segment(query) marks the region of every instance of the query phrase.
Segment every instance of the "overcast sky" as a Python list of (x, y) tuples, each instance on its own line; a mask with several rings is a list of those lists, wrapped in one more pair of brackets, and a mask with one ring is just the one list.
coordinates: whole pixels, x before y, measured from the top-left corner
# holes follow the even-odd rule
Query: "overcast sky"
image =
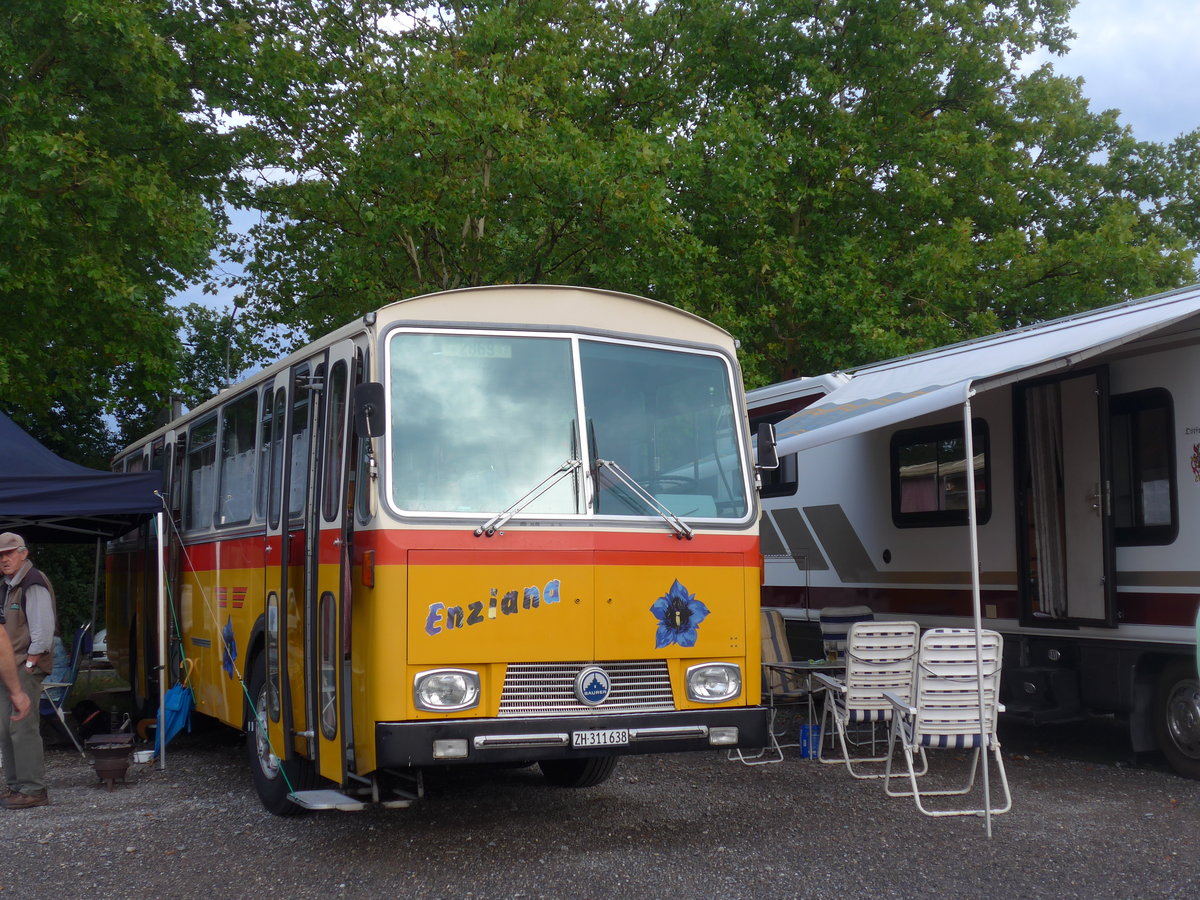
[(1138, 139), (1165, 142), (1200, 127), (1200, 0), (1079, 0), (1069, 20), (1077, 35), (1067, 56), (1049, 58), (1058, 73), (1085, 78), (1084, 93), (1094, 110), (1117, 108)]

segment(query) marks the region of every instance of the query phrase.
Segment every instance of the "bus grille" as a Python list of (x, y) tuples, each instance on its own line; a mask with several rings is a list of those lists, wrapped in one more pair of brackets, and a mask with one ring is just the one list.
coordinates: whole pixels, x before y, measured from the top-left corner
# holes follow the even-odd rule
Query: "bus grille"
[[(515, 717), (600, 714), (673, 710), (674, 705), (667, 665), (664, 660), (583, 663), (534, 663), (510, 664), (507, 669), (499, 711), (499, 717)], [(579, 702), (574, 693), (574, 680), (583, 668), (597, 664), (610, 676), (611, 691), (608, 699), (597, 708)]]

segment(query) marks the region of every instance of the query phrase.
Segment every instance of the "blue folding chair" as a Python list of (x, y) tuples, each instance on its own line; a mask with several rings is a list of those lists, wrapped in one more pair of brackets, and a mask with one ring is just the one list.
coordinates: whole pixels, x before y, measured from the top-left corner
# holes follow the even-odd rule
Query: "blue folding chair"
[(65, 671), (57, 665), (50, 677), (42, 682), (42, 694), (39, 706), (40, 714), (44, 717), (49, 717), (56, 730), (66, 735), (76, 747), (82, 756), (86, 758), (83, 747), (67, 721), (65, 710), (78, 675), (79, 668), (85, 647), (89, 645), (90, 624), (81, 627), (76, 632), (66, 666)]

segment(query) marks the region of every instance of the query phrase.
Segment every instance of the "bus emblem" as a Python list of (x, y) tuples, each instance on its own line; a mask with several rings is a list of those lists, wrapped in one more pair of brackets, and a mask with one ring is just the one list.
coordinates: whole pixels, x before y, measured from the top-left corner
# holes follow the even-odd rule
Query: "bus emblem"
[(575, 680), (574, 691), (575, 695), (580, 702), (589, 706), (597, 706), (601, 704), (608, 698), (611, 687), (611, 681), (607, 673), (601, 668), (597, 666), (590, 666), (581, 671)]

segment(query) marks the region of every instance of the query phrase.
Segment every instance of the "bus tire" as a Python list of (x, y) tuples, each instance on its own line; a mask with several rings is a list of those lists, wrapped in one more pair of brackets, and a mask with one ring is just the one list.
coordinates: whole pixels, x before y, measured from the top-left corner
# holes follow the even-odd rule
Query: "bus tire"
[(1155, 732), (1159, 747), (1174, 770), (1185, 778), (1200, 779), (1200, 684), (1195, 663), (1185, 659), (1175, 659), (1168, 663), (1159, 674), (1154, 701), (1154, 718)]
[(252, 709), (248, 703), (245, 715), (246, 748), (247, 760), (255, 789), (264, 808), (274, 815), (283, 816), (299, 814), (305, 809), (288, 798), (292, 790), (310, 789), (315, 781), (311, 764), (308, 760), (297, 757), (287, 763), (272, 754), (265, 724), (267, 692), (265, 665), (265, 654), (259, 654), (252, 671), (249, 686), (249, 696), (255, 701)]
[(607, 780), (614, 770), (618, 760), (616, 756), (603, 756), (580, 758), (539, 761), (539, 766), (547, 782), (557, 787), (581, 788), (595, 786)]

